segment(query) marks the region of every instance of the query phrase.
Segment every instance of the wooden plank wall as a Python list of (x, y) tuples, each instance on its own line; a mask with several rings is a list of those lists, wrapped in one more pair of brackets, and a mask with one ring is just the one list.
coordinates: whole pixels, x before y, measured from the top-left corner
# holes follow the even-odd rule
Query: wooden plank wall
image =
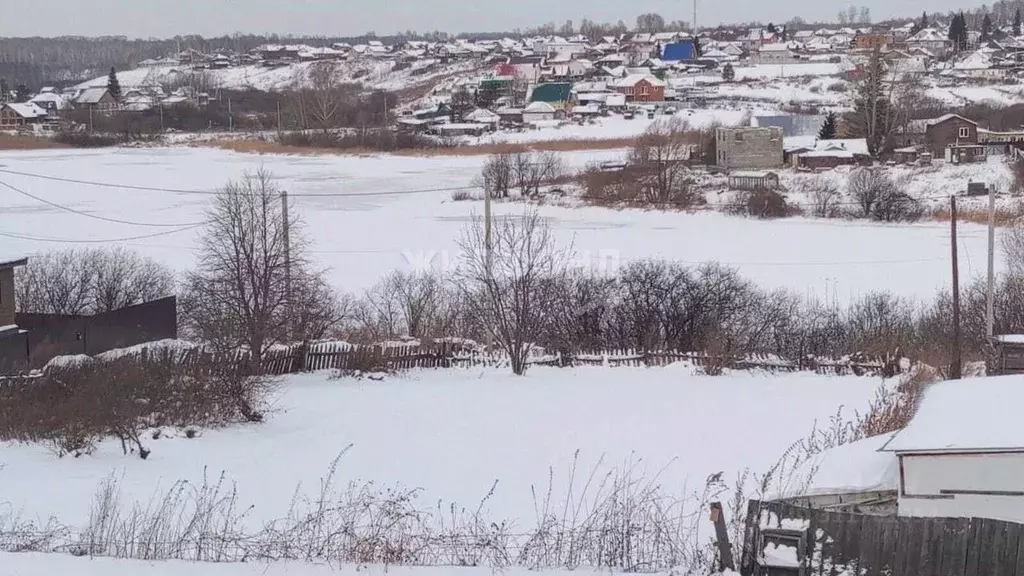
[(766, 573), (758, 563), (761, 530), (787, 520), (806, 520), (808, 549), (803, 574), (807, 576), (831, 576), (842, 573), (870, 576), (1024, 576), (1024, 526), (1016, 523), (976, 518), (908, 518), (892, 516), (879, 516), (805, 509), (779, 502), (763, 503), (752, 500), (749, 504), (740, 568), (742, 576), (759, 576)]

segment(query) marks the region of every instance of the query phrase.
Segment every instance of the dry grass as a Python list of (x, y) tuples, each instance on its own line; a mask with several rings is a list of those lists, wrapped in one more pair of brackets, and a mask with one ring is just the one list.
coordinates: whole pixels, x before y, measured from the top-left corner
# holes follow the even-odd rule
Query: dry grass
[(0, 150), (26, 150), (49, 149), (56, 149), (69, 148), (69, 146), (57, 142), (50, 138), (37, 136), (0, 134)]
[[(1000, 227), (1010, 226), (1024, 215), (1024, 206), (1017, 205), (1009, 208), (997, 208), (995, 214), (995, 226)], [(987, 226), (989, 222), (989, 213), (987, 208), (958, 208), (958, 221), (983, 225)], [(925, 219), (929, 220), (949, 222), (950, 218), (950, 210), (948, 206), (934, 208), (925, 214)]]
[(392, 152), (382, 152), (371, 149), (357, 149), (310, 148), (284, 145), (276, 142), (256, 140), (219, 140), (197, 143), (193, 146), (209, 146), (241, 153), (260, 154), (291, 154), (309, 156), (334, 155), (369, 155), (386, 154), (406, 156), (474, 156), (515, 153), (533, 151), (547, 151), (562, 152), (617, 149), (630, 147), (635, 143), (635, 138), (612, 138), (608, 139), (567, 139), (528, 143), (501, 143), (471, 146), (444, 147), (400, 150)]

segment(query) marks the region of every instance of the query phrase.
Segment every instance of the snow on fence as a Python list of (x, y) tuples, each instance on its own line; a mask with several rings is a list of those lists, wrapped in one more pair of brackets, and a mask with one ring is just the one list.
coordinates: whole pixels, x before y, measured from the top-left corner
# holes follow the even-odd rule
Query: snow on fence
[[(488, 351), (477, 345), (461, 341), (426, 344), (419, 343), (387, 342), (370, 346), (354, 345), (347, 342), (330, 341), (305, 344), (277, 345), (265, 352), (260, 362), (259, 370), (266, 375), (275, 375), (324, 370), (339, 370), (357, 372), (384, 372), (423, 368), (507, 367), (510, 363), (508, 355), (501, 351)], [(802, 358), (795, 361), (769, 354), (757, 354), (742, 356), (721, 356), (704, 352), (656, 351), (629, 349), (548, 352), (538, 351), (529, 358), (530, 365), (561, 367), (586, 366), (604, 366), (661, 367), (677, 363), (688, 363), (714, 375), (722, 370), (813, 371), (820, 374), (853, 375), (892, 374), (899, 370), (891, 360), (858, 355), (838, 359)], [(157, 342), (109, 352), (94, 358), (101, 361), (130, 357), (138, 358), (169, 359), (183, 366), (210, 366), (226, 363), (249, 363), (250, 354), (246, 351), (215, 353), (195, 344), (174, 340)], [(43, 371), (65, 369), (90, 360), (83, 356), (53, 358)]]
[(862, 514), (803, 508), (786, 503), (751, 501), (748, 506), (740, 567), (743, 576), (770, 574), (790, 574), (808, 576), (827, 576), (835, 574), (855, 574), (865, 576), (939, 575), (946, 576), (1024, 576), (1024, 525), (990, 519), (968, 518), (918, 518)]

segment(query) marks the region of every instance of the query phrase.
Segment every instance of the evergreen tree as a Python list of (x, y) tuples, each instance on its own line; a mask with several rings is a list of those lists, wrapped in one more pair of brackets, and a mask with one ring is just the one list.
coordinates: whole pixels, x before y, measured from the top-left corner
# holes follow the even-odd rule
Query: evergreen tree
[(10, 97), (10, 88), (5, 78), (0, 78), (0, 103), (6, 102)]
[(837, 117), (835, 112), (829, 112), (826, 116), (825, 120), (819, 132), (818, 137), (821, 140), (828, 140), (835, 139), (837, 135)]
[(700, 43), (699, 37), (695, 35), (693, 39), (693, 58), (699, 58), (702, 54), (702, 47)]
[(856, 87), (853, 112), (849, 115), (846, 123), (847, 135), (853, 138), (865, 138), (870, 154), (877, 157), (887, 148), (894, 126), (894, 110), (890, 101), (889, 95), (886, 91), (886, 70), (884, 60), (879, 49), (874, 49), (862, 71)]
[(767, 32), (773, 34), (777, 33), (777, 29), (775, 25), (771, 22), (767, 25), (766, 30)]
[(914, 23), (911, 29), (911, 35), (915, 35), (922, 30), (928, 27), (928, 17), (926, 12), (923, 12), (920, 20)]
[(782, 28), (780, 33), (782, 42), (788, 42), (788, 31), (787, 26), (784, 25)]
[(108, 78), (107, 88), (111, 95), (115, 100), (120, 101), (122, 93), (121, 87), (114, 67), (111, 68)]
[(953, 17), (950, 24), (948, 32), (948, 39), (952, 42), (954, 50), (960, 51), (966, 49), (967, 45), (967, 29), (966, 20), (962, 12)]
[(726, 63), (722, 70), (722, 77), (724, 81), (731, 82), (735, 79), (735, 72), (733, 67), (731, 63)]
[(30, 92), (28, 87), (23, 84), (19, 84), (15, 90), (15, 103), (22, 103), (27, 102), (30, 98)]
[(983, 18), (981, 27), (980, 36), (979, 38), (980, 42), (986, 42), (990, 39), (991, 35), (991, 31), (992, 23), (991, 19), (988, 13), (986, 13)]
[(1021, 29), (1022, 25), (1022, 20), (1021, 11), (1019, 7), (1015, 12), (1013, 23), (1012, 32), (1015, 37), (1020, 36), (1022, 31)]

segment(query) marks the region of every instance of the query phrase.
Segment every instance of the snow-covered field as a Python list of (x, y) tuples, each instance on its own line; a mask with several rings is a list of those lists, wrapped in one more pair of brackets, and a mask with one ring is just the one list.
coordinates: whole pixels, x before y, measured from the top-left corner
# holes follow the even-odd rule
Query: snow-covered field
[[(457, 241), (465, 224), (483, 211), (479, 202), (452, 202), (450, 188), (470, 186), (485, 157), (317, 156), (251, 155), (201, 148), (13, 152), (0, 153), (0, 181), (46, 200), (103, 218), (131, 222), (118, 223), (64, 211), (0, 186), (1, 255), (31, 254), (55, 248), (116, 244), (136, 249), (182, 271), (194, 265), (198, 228), (180, 229), (201, 222), (212, 195), (138, 190), (39, 179), (2, 172), (6, 170), (78, 180), (210, 192), (249, 171), (264, 167), (278, 177), (281, 187), (291, 194), (292, 208), (304, 218), (314, 263), (330, 270), (330, 279), (339, 290), (365, 289), (396, 268), (454, 265), (457, 261)], [(572, 245), (582, 261), (606, 266), (646, 257), (668, 258), (691, 264), (715, 260), (738, 268), (742, 274), (767, 287), (782, 287), (844, 301), (869, 291), (888, 290), (901, 295), (928, 298), (948, 283), (948, 231), (945, 224), (885, 225), (862, 222), (801, 219), (759, 221), (713, 213), (691, 214), (597, 208), (543, 206), (541, 210), (564, 245)], [(962, 273), (983, 274), (987, 239), (981, 226), (961, 226)], [(621, 157), (622, 151), (566, 153), (570, 166)], [(944, 194), (963, 181), (935, 179), (933, 193)], [(495, 215), (522, 213), (521, 203), (496, 204)], [(372, 195), (383, 192), (405, 192), (409, 194)]]
[[(376, 89), (398, 90), (415, 84), (433, 81), (451, 75), (468, 73), (479, 65), (474, 62), (463, 62), (450, 65), (440, 65), (436, 60), (424, 60), (398, 72), (394, 70), (395, 60), (367, 60), (335, 63), (339, 81), (356, 81)], [(199, 72), (211, 88), (234, 89), (238, 90), (253, 89), (268, 91), (285, 90), (309, 85), (309, 72), (314, 63), (303, 62), (274, 67), (266, 67), (254, 64), (222, 69), (212, 69)], [(119, 82), (123, 88), (155, 86), (189, 77), (193, 73), (188, 66), (158, 65), (117, 72)], [(74, 88), (102, 87), (107, 85), (108, 75), (102, 75), (79, 84)]]
[[(45, 519), (51, 515), (72, 528), (86, 523), (98, 482), (110, 476), (119, 482), (122, 499), (146, 502), (178, 480), (215, 482), (223, 470), (228, 482), (236, 482), (240, 509), (254, 505), (243, 521), (254, 529), (287, 513), (296, 490), (315, 496), (333, 460), (351, 444), (338, 466), (335, 481), (341, 489), (349, 481), (376, 481), (380, 487), (422, 488), (422, 509), (432, 509), (439, 500), (476, 508), (497, 480), (497, 487), (483, 508), (487, 517), (516, 520), (516, 528), (528, 529), (536, 519), (533, 486), (543, 499), (552, 473), (553, 502), (561, 503), (571, 484), (578, 498), (590, 472), (632, 468), (634, 477), (656, 481), (669, 496), (703, 491), (707, 477), (720, 471), (728, 485), (742, 469), (765, 472), (792, 443), (803, 438), (840, 408), (863, 411), (880, 381), (872, 378), (737, 373), (719, 377), (696, 376), (688, 365), (677, 364), (662, 368), (534, 368), (523, 378), (498, 369), (417, 371), (383, 381), (329, 380), (327, 373), (287, 377), (264, 424), (205, 432), (191, 440), (180, 434), (156, 440), (144, 439), (153, 452), (146, 461), (123, 455), (117, 440), (106, 441), (92, 456), (60, 459), (41, 445), (0, 445), (0, 495), (25, 517)], [(569, 475), (578, 450), (579, 465), (574, 482)]]

